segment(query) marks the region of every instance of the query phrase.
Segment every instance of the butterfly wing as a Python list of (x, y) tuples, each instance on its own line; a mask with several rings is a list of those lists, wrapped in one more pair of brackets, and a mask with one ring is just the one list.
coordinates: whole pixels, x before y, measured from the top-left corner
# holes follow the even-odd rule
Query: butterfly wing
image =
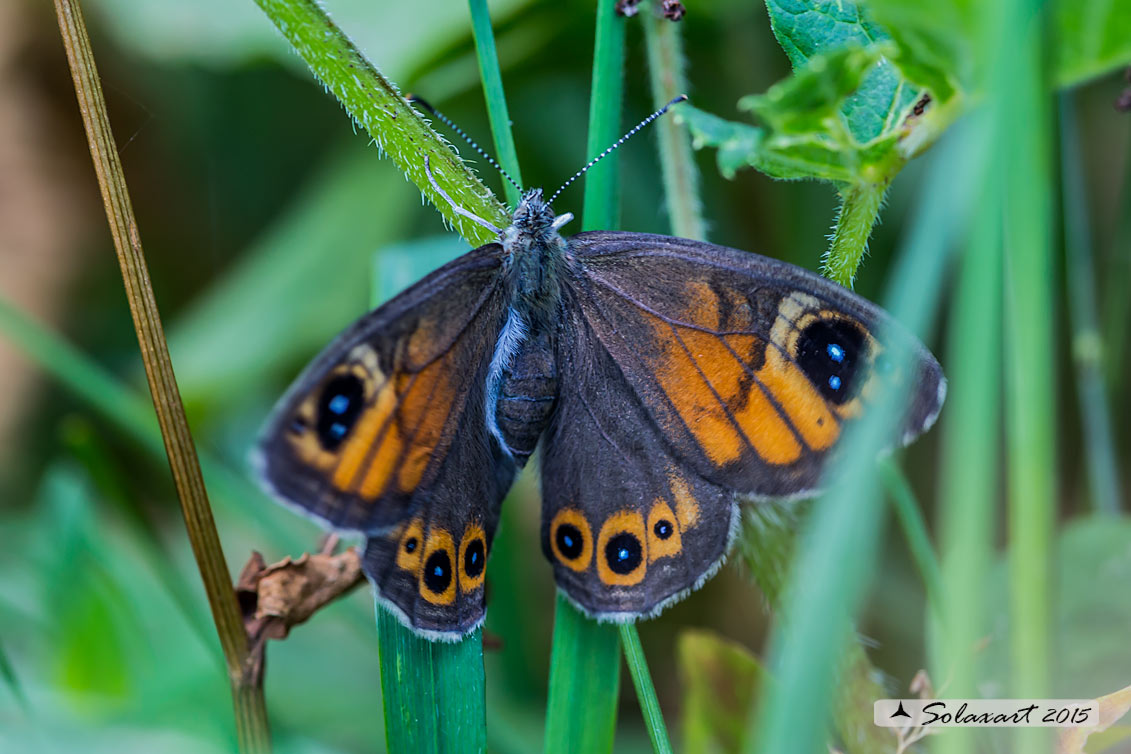
[[(933, 423), (945, 393), (945, 381), (935, 358), (910, 336), (888, 327), (890, 318), (869, 302), (812, 273), (749, 253), (681, 239), (635, 233), (593, 232), (571, 237), (572, 264), (558, 349), (563, 378), (558, 412), (545, 444), (543, 544), (562, 589), (589, 614), (613, 618), (652, 614), (704, 580), (722, 559), (737, 512), (736, 493), (744, 497), (777, 498), (811, 495), (819, 489), (821, 473), (846, 426), (899, 380), (915, 385), (899, 441), (908, 442)], [(891, 367), (877, 332), (903, 340), (915, 356), (912, 370), (902, 375)]]
[(263, 484), (277, 497), (333, 527), (370, 534), (363, 566), (382, 599), (407, 624), (422, 632), (458, 636), (480, 621), (483, 614), (483, 566), (498, 517), (498, 505), (514, 477), (514, 463), (500, 453), (483, 420), (487, 370), (506, 311), (501, 246), (489, 243), (445, 265), (349, 327), (316, 358), (281, 399), (260, 438), (257, 463)]

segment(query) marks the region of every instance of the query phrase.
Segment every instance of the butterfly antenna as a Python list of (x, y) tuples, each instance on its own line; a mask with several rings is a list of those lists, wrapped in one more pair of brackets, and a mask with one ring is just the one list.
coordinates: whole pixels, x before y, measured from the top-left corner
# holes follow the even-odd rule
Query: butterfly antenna
[(552, 204), (557, 196), (598, 162), (618, 148), (630, 138), (654, 120), (667, 112), (671, 107), (688, 99), (687, 95), (681, 94), (673, 99), (664, 106), (644, 119), (612, 145), (594, 158), (560, 187), (551, 197), (547, 204)]
[(514, 179), (493, 157), (480, 147), (472, 138), (450, 119), (438, 111), (429, 103), (415, 94), (410, 94), (405, 97), (409, 102), (418, 105), (447, 126), (464, 140), (481, 156), (517, 189), (521, 194), (524, 190)]

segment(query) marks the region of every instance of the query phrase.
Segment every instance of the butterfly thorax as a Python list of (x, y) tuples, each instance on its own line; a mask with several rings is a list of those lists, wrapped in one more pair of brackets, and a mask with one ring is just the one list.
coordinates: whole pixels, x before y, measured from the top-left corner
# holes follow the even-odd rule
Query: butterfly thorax
[(521, 465), (529, 458), (552, 415), (558, 393), (558, 377), (554, 353), (561, 301), (561, 274), (568, 255), (568, 244), (557, 231), (569, 216), (556, 217), (543, 198), (541, 190), (535, 189), (524, 195), (515, 212), (511, 224), (500, 236), (505, 252), (510, 298), (508, 317), (496, 344), (487, 379), (487, 421), (489, 429), (508, 455)]
[(512, 308), (521, 314), (531, 325), (552, 322), (560, 302), (560, 274), (569, 246), (557, 231), (568, 217), (556, 218), (548, 203), (543, 200), (541, 189), (534, 189), (524, 195), (514, 213), (511, 225), (504, 230), (500, 236), (507, 258), (512, 294)]

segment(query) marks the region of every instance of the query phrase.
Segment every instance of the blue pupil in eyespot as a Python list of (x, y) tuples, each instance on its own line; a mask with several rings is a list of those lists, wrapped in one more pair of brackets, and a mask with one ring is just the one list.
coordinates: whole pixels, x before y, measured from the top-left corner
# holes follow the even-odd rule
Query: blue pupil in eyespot
[(327, 407), (330, 412), (340, 415), (343, 414), (348, 410), (350, 403), (350, 399), (344, 395), (340, 394), (334, 396), (330, 401)]
[(828, 356), (835, 362), (840, 363), (845, 359), (845, 352), (843, 347), (835, 343), (830, 343), (827, 347)]
[(828, 382), (829, 386), (834, 390), (839, 390), (842, 384), (842, 381), (840, 377), (835, 375), (829, 376)]

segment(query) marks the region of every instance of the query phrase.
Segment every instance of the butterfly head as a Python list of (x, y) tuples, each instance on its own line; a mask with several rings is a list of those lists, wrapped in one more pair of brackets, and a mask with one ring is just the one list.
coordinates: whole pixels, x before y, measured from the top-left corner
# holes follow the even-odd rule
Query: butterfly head
[(572, 214), (555, 215), (549, 203), (544, 200), (542, 189), (533, 189), (524, 194), (513, 215), (511, 224), (499, 236), (506, 251), (515, 293), (525, 303), (519, 307), (536, 317), (539, 313), (548, 314), (555, 310), (558, 297), (559, 269), (567, 253), (568, 245), (559, 233), (560, 228), (573, 219)]
[(527, 243), (542, 244), (548, 243), (566, 223), (573, 219), (571, 212), (556, 217), (550, 205), (544, 198), (542, 189), (538, 188), (526, 192), (522, 197), (513, 215), (511, 226), (504, 233), (504, 240), (511, 239), (517, 241), (521, 240)]

